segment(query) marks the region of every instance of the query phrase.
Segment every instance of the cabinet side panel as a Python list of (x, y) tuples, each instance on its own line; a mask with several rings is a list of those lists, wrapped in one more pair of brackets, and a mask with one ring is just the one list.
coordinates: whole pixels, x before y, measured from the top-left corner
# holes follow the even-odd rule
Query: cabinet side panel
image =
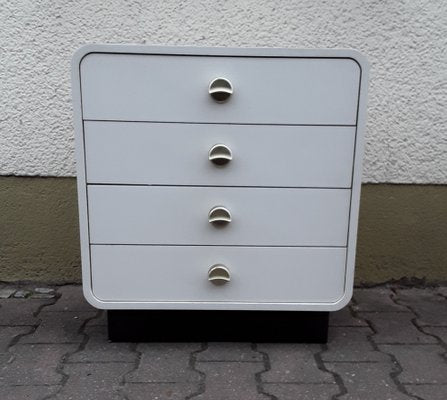
[(348, 234), (348, 244), (346, 264), (345, 297), (334, 307), (338, 310), (348, 303), (352, 296), (354, 279), (357, 236), (361, 186), (362, 176), (362, 169), (364, 150), (364, 140), (366, 117), (367, 97), (369, 70), (369, 66), (365, 58), (359, 55), (357, 61), (361, 67), (357, 115), (356, 141), (355, 144), (353, 169), (350, 214)]
[(82, 91), (80, 73), (80, 64), (83, 58), (91, 50), (87, 45), (77, 51), (72, 58), (71, 73), (72, 93), (74, 116), (75, 142), (75, 151), (77, 179), (78, 203), (80, 234), (83, 292), (86, 298), (92, 305), (97, 306), (93, 301), (91, 277), (89, 236), (88, 213), (88, 198), (86, 185), (85, 154), (84, 131), (82, 109)]

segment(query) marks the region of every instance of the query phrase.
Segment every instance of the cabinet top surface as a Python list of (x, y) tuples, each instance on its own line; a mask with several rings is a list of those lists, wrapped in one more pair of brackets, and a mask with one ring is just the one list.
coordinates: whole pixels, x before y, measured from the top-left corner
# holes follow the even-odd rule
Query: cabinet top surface
[(73, 65), (78, 65), (86, 55), (93, 53), (139, 54), (146, 55), (170, 55), (201, 56), (258, 57), (274, 57), (278, 58), (282, 57), (293, 58), (348, 58), (354, 60), (359, 66), (364, 73), (369, 67), (366, 57), (356, 50), (352, 49), (302, 49), (280, 48), (267, 48), (263, 47), (255, 48), (234, 48), (220, 47), (168, 46), (159, 46), (128, 44), (89, 44), (81, 47), (74, 54), (72, 61)]

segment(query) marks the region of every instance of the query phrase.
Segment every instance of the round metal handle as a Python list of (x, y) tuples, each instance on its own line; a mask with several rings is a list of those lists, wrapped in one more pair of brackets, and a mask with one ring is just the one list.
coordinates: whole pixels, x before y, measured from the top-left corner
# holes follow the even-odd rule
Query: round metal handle
[(224, 265), (218, 264), (214, 264), (216, 265), (211, 266), (208, 272), (208, 280), (212, 283), (216, 285), (221, 285), (230, 282), (230, 272)]
[(217, 78), (212, 80), (209, 86), (209, 93), (213, 99), (217, 102), (221, 103), (227, 101), (233, 93), (233, 89), (232, 85), (228, 79), (222, 78)]
[(224, 207), (220, 206), (216, 206), (210, 210), (208, 215), (208, 219), (210, 223), (216, 226), (220, 226), (225, 225), (231, 222), (231, 215), (229, 210), (228, 210)]
[(230, 149), (230, 148), (223, 144), (216, 144), (209, 150), (209, 154), (208, 156), (209, 160), (215, 164), (216, 165), (224, 165), (228, 163), (228, 162), (232, 160), (232, 153)]

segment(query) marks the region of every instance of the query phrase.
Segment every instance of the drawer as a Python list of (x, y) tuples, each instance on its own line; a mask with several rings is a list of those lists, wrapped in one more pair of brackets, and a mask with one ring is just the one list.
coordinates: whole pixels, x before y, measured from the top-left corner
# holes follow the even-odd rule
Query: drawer
[[(242, 125), (142, 123), (86, 121), (84, 125), (85, 133), (87, 182), (93, 183), (192, 185), (298, 187), (334, 187), (347, 188), (351, 186), (355, 136), (355, 128), (347, 127)], [(209, 160), (210, 149), (217, 144), (224, 144), (231, 152), (232, 160), (224, 165), (217, 165)]]
[[(360, 76), (360, 65), (351, 58), (255, 57), (119, 54), (89, 53), (81, 60), (80, 75), (82, 90), (82, 110), (84, 119), (99, 120), (222, 123), (308, 124), (339, 125), (355, 125), (357, 121), (357, 111)], [(225, 103), (218, 103), (209, 95), (209, 83), (216, 78), (226, 78), (231, 84), (233, 93)]]
[[(334, 303), (343, 296), (346, 249), (340, 248), (256, 248), (162, 246), (123, 246), (97, 245), (91, 247), (92, 283), (93, 294), (101, 301), (152, 302), (219, 302), (300, 303)], [(225, 265), (230, 275), (230, 281), (222, 285), (216, 285), (208, 281), (208, 270), (215, 264)]]
[[(90, 239), (92, 244), (165, 244), (188, 245), (313, 246), (346, 246), (350, 203), (350, 190), (342, 189), (293, 189), (206, 187), (116, 186), (110, 185), (88, 185), (88, 204)], [(216, 207), (223, 207), (229, 211), (232, 222), (215, 224), (209, 222), (210, 211)], [(212, 213), (211, 218), (225, 219), (225, 209)]]

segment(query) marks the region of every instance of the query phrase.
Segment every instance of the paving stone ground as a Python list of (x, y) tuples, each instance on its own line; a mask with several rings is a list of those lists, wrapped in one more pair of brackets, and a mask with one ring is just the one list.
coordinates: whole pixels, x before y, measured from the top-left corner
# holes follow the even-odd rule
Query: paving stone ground
[(106, 314), (86, 304), (80, 286), (43, 287), (40, 283), (37, 290), (31, 286), (18, 288), (0, 283), (0, 400), (175, 400), (179, 399), (246, 400), (317, 400), (330, 399), (353, 400), (443, 400), (447, 399), (447, 288), (413, 288), (385, 287), (356, 290), (349, 306), (331, 315), (329, 341), (325, 344), (227, 343), (110, 343), (107, 339)]

